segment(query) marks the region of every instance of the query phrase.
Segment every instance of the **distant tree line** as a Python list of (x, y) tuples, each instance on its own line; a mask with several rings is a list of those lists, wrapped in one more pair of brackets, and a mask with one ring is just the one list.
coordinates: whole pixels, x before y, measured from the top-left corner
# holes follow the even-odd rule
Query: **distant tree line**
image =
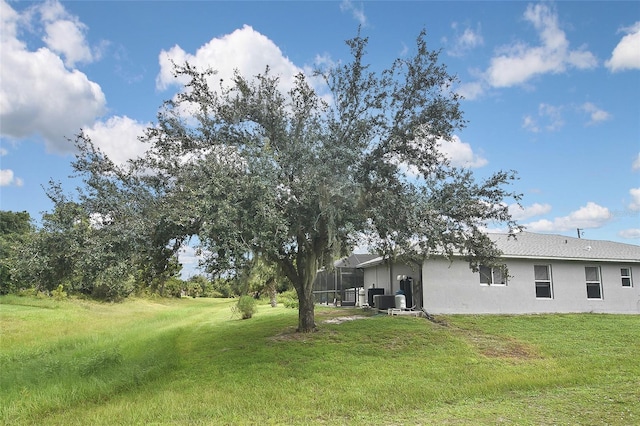
[(210, 278), (200, 274), (184, 280), (180, 278), (181, 267), (175, 252), (164, 258), (165, 263), (160, 269), (156, 263), (165, 250), (158, 247), (158, 253), (146, 253), (139, 251), (127, 251), (126, 242), (113, 233), (108, 232), (103, 221), (85, 213), (78, 203), (58, 199), (53, 213), (44, 213), (41, 227), (34, 226), (28, 212), (0, 211), (0, 294), (51, 295), (61, 284), (66, 294), (79, 295), (105, 300), (119, 300), (133, 294), (140, 296), (157, 295), (169, 297), (233, 297), (249, 294), (266, 296), (273, 302), (277, 293), (285, 291), (289, 288), (285, 280), (278, 276), (273, 268), (258, 259), (245, 270), (234, 276)]

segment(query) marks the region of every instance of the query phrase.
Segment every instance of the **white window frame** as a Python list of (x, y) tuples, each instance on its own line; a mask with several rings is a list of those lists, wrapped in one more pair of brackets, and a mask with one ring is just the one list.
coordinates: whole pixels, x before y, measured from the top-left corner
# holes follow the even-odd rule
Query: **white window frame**
[[(603, 294), (602, 275), (600, 266), (593, 265), (585, 266), (585, 279), (587, 291), (587, 300), (603, 300)], [(589, 285), (594, 286), (592, 285), (597, 284), (599, 289), (599, 297), (589, 297)], [(589, 280), (587, 274), (587, 268), (592, 268), (596, 270), (597, 274), (597, 280)]]
[[(535, 289), (534, 287), (536, 299), (541, 300), (547, 300), (554, 299), (553, 284), (552, 269), (550, 264), (541, 264), (537, 265), (534, 265), (534, 279)], [(550, 297), (544, 297), (538, 296), (538, 283), (543, 283), (548, 284)], [(541, 279), (536, 279), (535, 274), (535, 267), (545, 267), (547, 270), (548, 279), (545, 280)]]
[[(478, 273), (479, 273), (480, 285), (483, 286), (507, 286), (507, 276), (505, 273), (505, 267), (491, 267), (480, 265)], [(498, 277), (501, 277), (503, 282), (496, 282), (496, 273), (499, 274)], [(483, 276), (489, 278), (490, 282), (482, 282)], [(485, 274), (487, 269), (490, 275)], [(483, 268), (485, 272), (483, 275)]]
[[(633, 288), (632, 268), (630, 267), (622, 267), (620, 268), (621, 278), (621, 283), (623, 288)], [(625, 279), (628, 279), (628, 285), (625, 285)], [(627, 274), (625, 275), (623, 270), (627, 270)]]

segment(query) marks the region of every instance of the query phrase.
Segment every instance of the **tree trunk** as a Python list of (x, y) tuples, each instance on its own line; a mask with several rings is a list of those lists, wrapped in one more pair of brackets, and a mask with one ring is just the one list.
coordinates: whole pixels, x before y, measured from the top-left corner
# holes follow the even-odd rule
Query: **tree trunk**
[(299, 308), (299, 315), (298, 332), (307, 333), (316, 331), (313, 290), (313, 284), (318, 269), (317, 256), (314, 252), (308, 252), (298, 258), (298, 282), (295, 286), (298, 294)]
[(274, 279), (267, 287), (267, 291), (269, 296), (270, 302), (271, 307), (276, 307), (277, 305), (277, 290), (276, 286), (275, 281)]
[(307, 333), (316, 331), (314, 304), (314, 300), (312, 291), (313, 283), (313, 278), (309, 284), (305, 283), (298, 287), (297, 289), (299, 305), (299, 309), (298, 332)]
[[(303, 333), (307, 333), (316, 331), (313, 291), (313, 285), (318, 268), (318, 256), (314, 253), (301, 249), (297, 254), (295, 263), (288, 259), (280, 260), (280, 266), (295, 288), (298, 298), (298, 326), (297, 331)], [(304, 236), (298, 236), (298, 247), (302, 248), (304, 245)]]

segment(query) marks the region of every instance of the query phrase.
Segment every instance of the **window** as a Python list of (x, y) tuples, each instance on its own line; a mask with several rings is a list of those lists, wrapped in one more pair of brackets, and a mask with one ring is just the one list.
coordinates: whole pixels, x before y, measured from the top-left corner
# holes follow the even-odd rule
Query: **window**
[(551, 269), (551, 265), (534, 265), (534, 272), (535, 284), (536, 298), (552, 298), (552, 288)]
[(489, 267), (481, 265), (479, 269), (480, 284), (487, 285), (506, 285), (506, 275), (503, 267)]
[(633, 285), (632, 281), (631, 268), (621, 268), (621, 276), (622, 286), (625, 287), (632, 287)]
[(598, 267), (589, 266), (585, 268), (585, 273), (587, 293), (587, 299), (602, 299), (601, 279), (600, 268)]

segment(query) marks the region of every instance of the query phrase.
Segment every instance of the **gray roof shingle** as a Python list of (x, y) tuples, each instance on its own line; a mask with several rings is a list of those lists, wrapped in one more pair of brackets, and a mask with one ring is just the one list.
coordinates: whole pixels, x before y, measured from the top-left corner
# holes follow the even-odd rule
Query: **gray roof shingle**
[[(609, 241), (582, 239), (558, 235), (521, 232), (512, 237), (508, 234), (490, 233), (489, 237), (503, 253), (503, 258), (546, 259), (582, 260), (584, 261), (607, 262), (640, 263), (640, 246)], [(360, 268), (372, 267), (383, 262), (385, 258), (380, 256), (370, 256), (356, 266)]]
[(507, 234), (489, 234), (489, 236), (503, 253), (503, 257), (512, 258), (570, 259), (579, 260), (604, 261), (640, 262), (640, 246), (609, 241), (593, 240), (556, 235), (521, 232), (512, 237)]

